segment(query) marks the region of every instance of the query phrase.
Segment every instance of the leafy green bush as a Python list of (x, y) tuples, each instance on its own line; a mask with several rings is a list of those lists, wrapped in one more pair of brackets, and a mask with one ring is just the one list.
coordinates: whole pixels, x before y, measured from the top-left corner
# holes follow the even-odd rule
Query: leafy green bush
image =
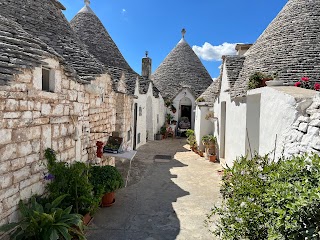
[(50, 200), (54, 199), (62, 195), (67, 194), (67, 196), (63, 202), (61, 203), (61, 207), (65, 208), (71, 205), (73, 206), (72, 211), (84, 215), (87, 213), (93, 213), (98, 207), (101, 196), (95, 196), (93, 193), (93, 188), (89, 180), (89, 167), (84, 163), (80, 162), (76, 162), (72, 164), (68, 164), (64, 162), (57, 162), (55, 152), (51, 149), (47, 149), (45, 152), (45, 156), (48, 162), (47, 168), (49, 172), (54, 178), (48, 183), (46, 187), (48, 191)]
[[(216, 229), (214, 233), (224, 239), (319, 239), (320, 235), (320, 166), (320, 158), (317, 154), (309, 156), (306, 155), (289, 159), (282, 159), (277, 162), (270, 161), (267, 156), (255, 156), (252, 160), (242, 157), (235, 162), (233, 167), (225, 171), (221, 191), (223, 198), (223, 202), (221, 206), (215, 206), (208, 218), (207, 224), (216, 223)], [(216, 214), (221, 218), (217, 222), (212, 219)]]
[(90, 170), (90, 181), (93, 186), (94, 192), (97, 194), (95, 195), (113, 192), (118, 189), (123, 187), (124, 186), (124, 182), (122, 177), (120, 173), (115, 167), (111, 166), (107, 165), (109, 166), (92, 166)]
[(187, 138), (191, 136), (194, 136), (195, 135), (194, 130), (190, 129), (189, 128), (186, 132), (186, 136)]
[(54, 240), (63, 239), (68, 240), (74, 237), (77, 239), (85, 239), (83, 231), (83, 223), (81, 218), (82, 216), (78, 214), (71, 214), (72, 205), (65, 209), (57, 208), (66, 197), (66, 195), (62, 195), (56, 199), (51, 203), (47, 203), (43, 206), (38, 203), (34, 197), (32, 198), (30, 203), (26, 205), (20, 200), (19, 207), (22, 216), (20, 221), (16, 223), (11, 223), (0, 227), (0, 232), (6, 232), (11, 231), (10, 239), (24, 240), (31, 239), (47, 239)]

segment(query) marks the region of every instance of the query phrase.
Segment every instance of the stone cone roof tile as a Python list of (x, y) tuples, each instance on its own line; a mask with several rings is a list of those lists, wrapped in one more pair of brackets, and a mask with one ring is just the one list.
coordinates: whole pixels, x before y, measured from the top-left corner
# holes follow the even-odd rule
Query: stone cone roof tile
[(89, 6), (85, 6), (71, 21), (70, 24), (73, 29), (79, 38), (88, 46), (88, 50), (106, 66), (120, 68), (126, 70), (130, 72), (134, 72), (126, 61), (116, 45), (107, 31), (99, 19), (94, 13)]
[[(135, 72), (129, 65), (121, 53), (117, 46), (100, 20), (94, 13), (89, 6), (84, 6), (78, 13), (71, 21), (70, 24), (73, 29), (77, 35), (85, 44), (88, 48), (89, 52), (97, 58), (107, 67), (109, 72), (111, 75), (114, 82), (113, 86), (116, 90), (117, 83), (121, 77), (123, 72), (125, 74), (128, 93), (134, 94), (135, 87), (137, 76), (142, 84), (140, 84), (140, 93), (146, 93), (148, 89), (147, 90), (148, 83), (152, 83), (151, 80), (145, 79)], [(159, 91), (154, 87), (154, 96), (159, 96)]]
[(57, 0), (31, 0), (0, 0), (0, 15), (6, 16), (10, 20), (19, 23), (24, 30), (31, 35), (39, 39), (54, 50), (63, 57), (64, 61), (62, 63), (65, 68), (66, 74), (79, 80), (86, 82), (94, 79), (100, 74), (106, 72), (103, 65), (94, 56), (89, 53), (84, 45), (76, 35), (65, 17), (61, 11), (61, 6), (59, 7)]
[(176, 46), (168, 55), (153, 74), (153, 80), (156, 86), (160, 91), (163, 97), (171, 99), (175, 97), (179, 92), (182, 88), (186, 87), (191, 88), (191, 90), (195, 95), (196, 98), (200, 96), (210, 85), (212, 83), (212, 79), (198, 57), (194, 52), (188, 43), (182, 38)]
[(0, 15), (0, 81), (0, 85), (7, 85), (10, 81), (14, 79), (14, 74), (20, 74), (22, 69), (29, 69), (46, 64), (42, 60), (43, 58), (48, 57), (58, 58), (58, 60), (61, 60), (61, 56), (55, 52), (55, 51), (40, 40), (29, 34), (17, 23), (6, 18)]
[(212, 84), (201, 94), (199, 98), (203, 98), (205, 103), (207, 103), (208, 106), (213, 106), (215, 101), (219, 95), (220, 94), (221, 84), (221, 77), (219, 77), (219, 78), (212, 82)]
[(315, 82), (320, 80), (320, 6), (320, 0), (289, 0), (285, 6), (258, 39), (254, 45), (245, 54), (245, 59), (242, 70), (239, 75), (239, 79), (235, 84), (231, 92), (231, 97), (241, 97), (246, 95), (247, 83), (250, 75), (254, 72), (259, 71), (267, 74), (278, 73), (278, 79), (291, 84), (299, 80), (304, 76), (308, 76), (311, 80)]

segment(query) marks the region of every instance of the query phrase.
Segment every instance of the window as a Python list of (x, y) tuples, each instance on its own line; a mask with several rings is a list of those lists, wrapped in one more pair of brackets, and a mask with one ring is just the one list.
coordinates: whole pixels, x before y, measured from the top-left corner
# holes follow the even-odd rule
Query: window
[(50, 92), (54, 92), (55, 89), (54, 72), (52, 69), (46, 68), (42, 68), (42, 90), (45, 91)]
[(127, 141), (130, 141), (131, 139), (131, 131), (130, 129), (127, 133)]

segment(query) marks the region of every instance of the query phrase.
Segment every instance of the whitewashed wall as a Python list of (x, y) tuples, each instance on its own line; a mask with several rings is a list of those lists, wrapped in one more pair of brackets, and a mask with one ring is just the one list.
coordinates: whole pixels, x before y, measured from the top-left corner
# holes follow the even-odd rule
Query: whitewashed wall
[[(215, 124), (216, 124), (215, 129), (216, 129), (215, 134), (218, 144), (219, 156), (223, 156), (221, 146), (223, 138), (221, 135), (223, 124), (221, 121), (221, 103), (226, 101), (226, 106), (225, 147), (225, 154), (224, 158), (228, 166), (232, 166), (233, 161), (239, 156), (246, 155), (246, 99), (238, 99), (232, 102), (229, 94), (227, 90), (229, 89), (227, 75), (223, 74), (222, 78), (220, 94), (214, 105), (214, 111), (215, 115), (218, 119)], [(223, 72), (226, 73), (226, 68), (224, 63), (223, 68)]]
[(203, 152), (204, 148), (204, 147), (201, 141), (201, 140), (204, 135), (213, 134), (214, 132), (214, 123), (210, 120), (206, 120), (205, 118), (207, 114), (210, 110), (210, 107), (208, 106), (202, 106), (198, 105), (196, 106), (195, 119), (195, 132), (196, 140), (201, 151), (202, 150)]

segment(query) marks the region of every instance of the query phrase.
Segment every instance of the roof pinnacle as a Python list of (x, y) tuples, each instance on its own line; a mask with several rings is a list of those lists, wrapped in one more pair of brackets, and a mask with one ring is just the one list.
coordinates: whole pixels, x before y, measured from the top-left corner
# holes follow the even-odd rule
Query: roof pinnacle
[(90, 0), (84, 0), (86, 6), (89, 6), (90, 4)]
[(181, 32), (182, 34), (182, 35), (183, 40), (186, 33), (186, 31), (184, 27)]

